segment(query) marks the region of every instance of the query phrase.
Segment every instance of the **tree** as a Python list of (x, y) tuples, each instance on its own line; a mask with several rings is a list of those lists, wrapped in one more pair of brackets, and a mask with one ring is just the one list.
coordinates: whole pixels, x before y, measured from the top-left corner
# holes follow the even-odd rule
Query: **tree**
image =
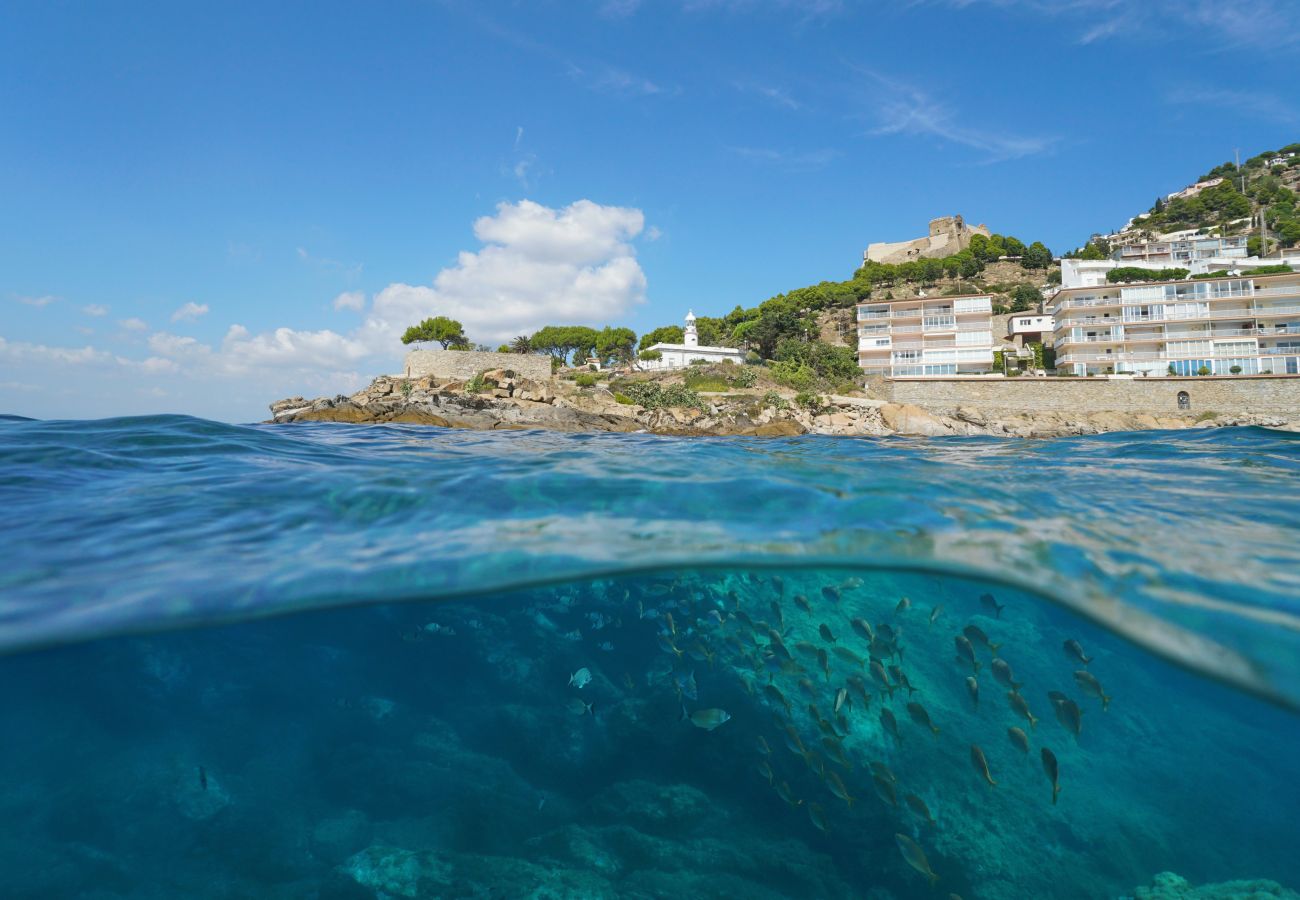
[(607, 364), (612, 361), (623, 363), (627, 363), (631, 361), (636, 344), (636, 335), (631, 329), (624, 327), (614, 327), (606, 326), (597, 336), (595, 344), (596, 356)]
[(417, 325), (408, 327), (401, 339), (403, 344), (410, 344), (416, 342), (439, 342), (444, 350), (453, 347), (458, 350), (463, 346), (468, 348), (468, 341), (464, 334), (463, 327), (459, 321), (443, 316), (425, 319)]
[(645, 333), (640, 337), (639, 349), (644, 350), (657, 343), (680, 344), (684, 341), (684, 330), (682, 326), (675, 325), (661, 327)]
[(1036, 241), (1027, 248), (1022, 255), (1021, 264), (1023, 268), (1032, 269), (1048, 268), (1053, 262), (1052, 252), (1041, 242)]
[(514, 337), (510, 345), (510, 352), (518, 354), (526, 354), (531, 353), (533, 349), (530, 338), (523, 335)]
[(571, 353), (583, 358), (592, 355), (596, 346), (598, 333), (592, 328), (581, 326), (546, 326), (534, 334), (530, 339), (530, 345), (534, 350), (550, 354), (557, 363), (566, 364)]
[(1013, 291), (1010, 312), (1025, 312), (1036, 308), (1042, 300), (1042, 296), (1038, 289), (1029, 284), (1019, 284)]

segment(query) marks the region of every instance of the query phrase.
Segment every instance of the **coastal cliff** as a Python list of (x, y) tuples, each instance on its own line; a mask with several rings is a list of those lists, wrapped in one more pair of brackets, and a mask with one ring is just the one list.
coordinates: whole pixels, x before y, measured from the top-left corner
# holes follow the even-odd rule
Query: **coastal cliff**
[(647, 407), (631, 401), (612, 385), (583, 385), (561, 379), (545, 381), (522, 378), (508, 370), (495, 370), (469, 382), (423, 378), (377, 377), (368, 387), (349, 396), (309, 399), (294, 397), (271, 403), (272, 423), (327, 421), (349, 423), (400, 423), (483, 430), (543, 429), (561, 431), (645, 432), (668, 435), (704, 436), (709, 435), (790, 436), (808, 433), (847, 436), (914, 435), (918, 436), (979, 435), (1042, 438), (1120, 431), (1253, 425), (1293, 429), (1300, 425), (1300, 420), (1270, 415), (1240, 414), (1158, 415), (1129, 411), (1029, 412), (980, 407), (928, 408), (926, 404), (892, 402), (866, 396), (810, 395), (757, 389), (693, 394), (689, 405)]

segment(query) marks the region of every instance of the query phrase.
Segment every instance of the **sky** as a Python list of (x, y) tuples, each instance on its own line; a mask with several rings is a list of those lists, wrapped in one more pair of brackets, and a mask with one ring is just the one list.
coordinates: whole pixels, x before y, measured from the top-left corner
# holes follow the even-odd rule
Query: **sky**
[(349, 394), (378, 374), (400, 371), (403, 329), (432, 314), (460, 319), (472, 341), (496, 345), (546, 324), (627, 325), (639, 333), (695, 313), (715, 316), (813, 282), (850, 278), (867, 244), (922, 236), (931, 217), (954, 214), (1062, 252), (1124, 222), (1220, 162), (1300, 141), (1294, 62), (1300, 57), (1300, 3), (1288, 0), (893, 0), (552, 0), (349, 3), (66, 3), (17, 0), (0, 6), (0, 413), (62, 419), (176, 413), (234, 422), (259, 421), (279, 397)]

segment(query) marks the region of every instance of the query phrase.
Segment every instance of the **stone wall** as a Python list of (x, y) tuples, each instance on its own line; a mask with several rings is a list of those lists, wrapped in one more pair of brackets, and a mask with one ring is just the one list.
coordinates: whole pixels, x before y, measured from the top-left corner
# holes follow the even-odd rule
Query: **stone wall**
[(409, 352), (405, 359), (402, 375), (413, 378), (429, 376), (440, 379), (467, 380), (482, 372), (497, 369), (512, 370), (522, 377), (535, 380), (549, 380), (552, 376), (550, 356), (535, 354), (516, 354), (492, 352), (418, 349)]
[(1115, 412), (1144, 412), (1157, 415), (1180, 412), (1178, 401), (1180, 392), (1186, 392), (1191, 414), (1203, 413), (1281, 415), (1293, 418), (1300, 414), (1300, 376), (1233, 376), (1174, 378), (1160, 377), (1126, 379), (1035, 377), (1014, 378), (941, 378), (889, 379), (871, 395), (896, 402), (919, 405), (936, 412), (947, 413), (961, 407), (1005, 411), (1042, 411), (1068, 413)]

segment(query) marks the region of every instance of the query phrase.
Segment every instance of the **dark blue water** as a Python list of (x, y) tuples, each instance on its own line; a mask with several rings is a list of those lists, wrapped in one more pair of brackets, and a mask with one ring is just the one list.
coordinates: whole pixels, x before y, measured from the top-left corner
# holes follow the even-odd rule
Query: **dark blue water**
[[(1105, 436), (1055, 441), (674, 439), (623, 435), (485, 434), (410, 427), (237, 427), (176, 417), (82, 422), (0, 421), (0, 647), (0, 895), (18, 897), (947, 897), (1118, 897), (1171, 870), (1195, 884), (1260, 879), (1300, 886), (1296, 815), (1300, 805), (1300, 437), (1254, 429)], [(921, 847), (937, 885), (906, 860), (897, 834)], [(975, 642), (971, 664), (954, 640), (973, 625), (998, 649)], [(1044, 747), (1057, 759), (1059, 796), (1042, 766)], [(982, 750), (993, 786), (972, 761), (972, 744)], [(1028, 752), (1011, 742), (1009, 727), (1022, 727)], [(1107, 704), (1074, 675), (1093, 675)], [(1065, 651), (1077, 639), (1088, 664)]]

